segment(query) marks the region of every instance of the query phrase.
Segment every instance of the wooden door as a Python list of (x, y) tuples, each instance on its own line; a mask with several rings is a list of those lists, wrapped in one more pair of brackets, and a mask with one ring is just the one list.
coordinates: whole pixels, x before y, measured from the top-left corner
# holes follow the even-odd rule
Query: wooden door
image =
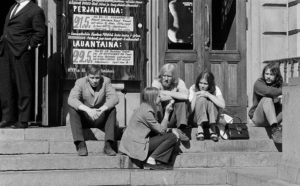
[[(159, 65), (161, 66), (166, 63), (171, 63), (175, 65), (178, 69), (179, 77), (184, 80), (188, 88), (193, 85), (196, 78), (200, 71), (199, 63), (197, 62), (199, 52), (201, 47), (200, 45), (201, 41), (195, 38), (200, 38), (201, 32), (199, 32), (199, 25), (201, 21), (199, 14), (199, 10), (201, 5), (200, 1), (184, 0), (185, 5), (181, 1), (167, 0), (160, 0), (159, 4)], [(177, 42), (169, 38), (168, 36), (174, 27), (177, 27), (178, 21), (181, 28), (177, 29), (178, 41), (180, 38), (183, 42)], [(173, 6), (173, 10), (171, 10), (170, 6)], [(177, 16), (177, 18), (173, 17)], [(174, 12), (171, 11), (178, 11)]]
[[(215, 76), (217, 85), (222, 91), (226, 104), (224, 112), (232, 116), (239, 116), (245, 123), (247, 120), (247, 105), (246, 82), (246, 4), (245, 0), (171, 0), (165, 0), (160, 2), (159, 28), (160, 36), (159, 45), (160, 47), (159, 52), (160, 66), (166, 63), (172, 63), (176, 65), (181, 79), (185, 81), (188, 88), (193, 84), (198, 74), (205, 69), (211, 70)], [(183, 25), (183, 29), (189, 29), (186, 24), (192, 24), (192, 47), (179, 43), (177, 48), (172, 46), (169, 36), (169, 31), (175, 21), (182, 22), (187, 22)], [(185, 3), (184, 6), (191, 4), (192, 6), (184, 9), (183, 13), (176, 15), (179, 17), (183, 15), (187, 15), (186, 9), (192, 9), (192, 17), (185, 20), (176, 20), (170, 23), (170, 15), (173, 15), (170, 5), (173, 2)]]

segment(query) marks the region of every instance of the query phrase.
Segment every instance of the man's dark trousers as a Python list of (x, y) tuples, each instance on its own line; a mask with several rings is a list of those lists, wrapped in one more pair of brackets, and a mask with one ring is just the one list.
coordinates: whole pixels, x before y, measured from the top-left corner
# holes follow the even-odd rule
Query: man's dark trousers
[[(3, 115), (2, 119), (6, 121), (15, 121), (26, 122), (30, 121), (30, 114), (32, 105), (33, 91), (32, 83), (33, 79), (32, 63), (33, 61), (33, 52), (28, 50), (24, 52), (21, 56), (15, 56), (6, 42), (5, 42), (4, 46), (4, 50), (0, 56), (0, 88), (1, 106)], [(16, 104), (18, 109), (16, 111)], [(17, 117), (17, 112), (19, 114)]]
[(83, 132), (83, 128), (97, 128), (101, 129), (104, 128), (105, 132), (105, 141), (114, 141), (115, 139), (116, 116), (116, 109), (115, 107), (102, 113), (98, 119), (94, 121), (88, 116), (85, 112), (76, 110), (70, 106), (69, 110), (70, 120), (72, 133), (74, 141), (75, 142), (81, 141), (85, 141), (84, 139)]

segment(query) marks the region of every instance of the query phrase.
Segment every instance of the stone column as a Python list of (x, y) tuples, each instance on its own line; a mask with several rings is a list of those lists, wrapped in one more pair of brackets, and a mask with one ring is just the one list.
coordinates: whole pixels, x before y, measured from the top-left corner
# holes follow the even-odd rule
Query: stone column
[(295, 78), (289, 78), (289, 86), (283, 88), (283, 148), (283, 157), (282, 161), (278, 165), (278, 178), (288, 182), (296, 184), (300, 184), (300, 77)]

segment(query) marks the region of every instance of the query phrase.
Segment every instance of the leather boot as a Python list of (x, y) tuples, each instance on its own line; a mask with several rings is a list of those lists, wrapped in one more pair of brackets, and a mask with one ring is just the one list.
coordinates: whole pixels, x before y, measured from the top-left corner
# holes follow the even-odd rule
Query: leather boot
[(88, 155), (87, 146), (86, 148), (86, 143), (84, 141), (80, 141), (76, 146), (78, 152), (78, 156), (87, 156)]
[(106, 141), (105, 144), (103, 151), (103, 152), (109, 156), (116, 156), (116, 152), (112, 149), (112, 144), (113, 142)]

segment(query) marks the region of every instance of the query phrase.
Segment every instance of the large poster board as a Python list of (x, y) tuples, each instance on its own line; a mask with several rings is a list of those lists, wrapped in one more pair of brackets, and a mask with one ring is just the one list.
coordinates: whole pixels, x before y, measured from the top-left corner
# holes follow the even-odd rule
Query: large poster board
[(63, 38), (63, 44), (64, 64), (66, 75), (66, 79), (76, 79), (85, 75), (85, 66), (88, 64), (97, 64), (101, 65), (103, 75), (109, 77), (113, 80), (142, 80), (145, 73), (144, 68), (146, 60), (146, 45), (145, 37), (146, 33), (145, 4), (146, 0), (70, 0), (68, 1), (63, 1), (66, 19), (64, 19), (63, 26), (65, 30)]

